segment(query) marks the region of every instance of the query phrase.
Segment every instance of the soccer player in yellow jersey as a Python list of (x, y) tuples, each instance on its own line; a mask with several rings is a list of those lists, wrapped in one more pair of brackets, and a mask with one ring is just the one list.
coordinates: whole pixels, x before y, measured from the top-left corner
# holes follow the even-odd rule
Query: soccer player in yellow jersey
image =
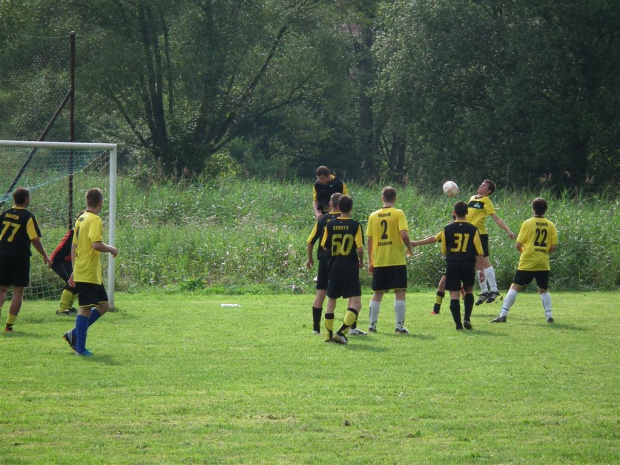
[(76, 355), (85, 356), (94, 355), (85, 347), (88, 328), (110, 309), (107, 293), (103, 284), (102, 268), (100, 260), (100, 253), (110, 253), (113, 257), (117, 257), (118, 251), (115, 247), (105, 244), (102, 239), (103, 231), (103, 224), (99, 215), (103, 206), (103, 192), (97, 188), (90, 188), (86, 195), (87, 210), (76, 220), (71, 254), (73, 263), (73, 272), (69, 279), (69, 285), (77, 287), (79, 308), (74, 329), (65, 333), (63, 337), (74, 351)]
[(404, 325), (406, 309), (405, 303), (407, 284), (407, 270), (405, 256), (405, 249), (408, 257), (412, 256), (411, 244), (408, 233), (408, 225), (403, 211), (393, 207), (396, 201), (397, 191), (392, 187), (385, 187), (382, 191), (381, 197), (383, 204), (382, 208), (372, 213), (369, 217), (366, 233), (369, 265), (368, 270), (373, 275), (372, 284), (373, 295), (370, 302), (370, 311), (369, 332), (375, 332), (382, 299), (385, 293), (394, 290), (395, 294), (395, 333), (400, 334), (410, 334)]
[(500, 295), (497, 286), (494, 269), (489, 260), (489, 242), (488, 233), (485, 226), (485, 220), (489, 216), (493, 219), (498, 226), (505, 230), (508, 235), (511, 239), (515, 239), (516, 235), (512, 231), (497, 214), (490, 197), (496, 191), (496, 186), (494, 182), (486, 178), (478, 188), (477, 194), (471, 197), (468, 203), (468, 208), (467, 221), (478, 228), (484, 252), (483, 260), (486, 280), (479, 281), (481, 292), (478, 301), (474, 304), (479, 305), (484, 302), (491, 303), (497, 299)]
[(517, 271), (510, 289), (503, 302), (500, 315), (490, 322), (495, 323), (505, 323), (507, 315), (519, 292), (535, 278), (548, 324), (554, 322), (550, 295), (548, 289), (550, 269), (550, 261), (549, 254), (556, 250), (558, 243), (557, 229), (553, 223), (544, 217), (548, 207), (546, 200), (542, 198), (535, 198), (532, 203), (533, 217), (523, 222), (517, 238), (516, 247), (521, 254)]
[(41, 242), (41, 233), (35, 217), (27, 208), (30, 203), (30, 193), (28, 189), (21, 187), (15, 190), (13, 194), (14, 206), (0, 214), (0, 312), (7, 295), (9, 286), (13, 286), (13, 293), (5, 328), (5, 332), (9, 333), (13, 331), (13, 326), (22, 306), (24, 292), (30, 281), (30, 270), (31, 244), (42, 256), (46, 265), (50, 265), (50, 260)]

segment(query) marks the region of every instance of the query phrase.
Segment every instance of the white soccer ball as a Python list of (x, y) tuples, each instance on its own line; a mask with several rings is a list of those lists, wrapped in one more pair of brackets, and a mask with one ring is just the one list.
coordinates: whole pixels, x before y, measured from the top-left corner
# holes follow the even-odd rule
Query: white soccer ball
[(453, 181), (446, 181), (443, 185), (443, 193), (450, 197), (453, 197), (457, 195), (459, 191), (458, 185)]

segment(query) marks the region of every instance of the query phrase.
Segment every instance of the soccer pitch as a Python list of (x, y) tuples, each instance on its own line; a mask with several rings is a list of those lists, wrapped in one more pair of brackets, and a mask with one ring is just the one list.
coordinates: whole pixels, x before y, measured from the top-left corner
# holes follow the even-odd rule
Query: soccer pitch
[[(500, 304), (485, 304), (473, 310), (474, 331), (456, 332), (445, 300), (440, 316), (431, 316), (434, 292), (408, 294), (406, 324), (412, 336), (394, 335), (393, 295), (384, 297), (377, 334), (351, 337), (348, 346), (323, 343), (322, 337), (310, 335), (312, 295), (243, 295), (239, 296), (147, 294), (116, 294), (117, 312), (107, 314), (89, 330), (88, 348), (96, 354), (90, 359), (75, 357), (61, 335), (73, 326), (74, 318), (54, 315), (56, 302), (25, 301), (13, 334), (0, 334), (0, 463), (230, 463), (259, 464), (288, 463), (328, 464), (610, 463), (620, 463), (619, 292), (552, 293), (555, 324), (547, 324), (537, 293), (520, 294), (505, 324), (488, 324), (499, 312)], [(359, 326), (366, 330), (369, 295), (365, 295)], [(341, 322), (346, 304), (341, 300), (336, 311), (336, 327)], [(221, 307), (221, 303), (239, 303), (241, 307)]]

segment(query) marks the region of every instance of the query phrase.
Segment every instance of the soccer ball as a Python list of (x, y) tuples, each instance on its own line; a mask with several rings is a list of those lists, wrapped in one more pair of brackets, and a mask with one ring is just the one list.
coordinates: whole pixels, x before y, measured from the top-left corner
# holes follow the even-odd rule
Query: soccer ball
[(443, 185), (443, 190), (444, 194), (450, 197), (453, 197), (457, 195), (459, 191), (458, 185), (453, 181), (446, 181)]

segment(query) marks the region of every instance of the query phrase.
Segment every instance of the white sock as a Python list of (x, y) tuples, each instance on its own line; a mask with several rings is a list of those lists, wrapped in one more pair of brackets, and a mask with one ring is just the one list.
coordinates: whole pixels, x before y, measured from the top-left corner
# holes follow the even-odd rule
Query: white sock
[(405, 317), (405, 312), (406, 308), (405, 304), (405, 300), (395, 300), (394, 306), (395, 314), (395, 329), (403, 329), (404, 325)]
[(486, 282), (492, 293), (493, 292), (497, 292), (498, 288), (497, 287), (496, 279), (494, 269), (491, 265), (491, 267), (487, 268), (483, 271), (485, 271)]
[(369, 327), (376, 328), (377, 323), (380, 310), (381, 302), (371, 300), (370, 303), (369, 325)]
[(552, 311), (551, 298), (549, 292), (545, 292), (540, 294), (541, 299), (545, 312), (546, 318), (552, 318)]
[(480, 273), (478, 270), (476, 273), (477, 280), (482, 294), (488, 293), (488, 280), (486, 279), (482, 283), (480, 280)]
[(500, 315), (502, 317), (506, 317), (511, 307), (514, 303), (516, 299), (518, 293), (515, 289), (510, 289), (504, 299), (502, 305), (502, 307)]

